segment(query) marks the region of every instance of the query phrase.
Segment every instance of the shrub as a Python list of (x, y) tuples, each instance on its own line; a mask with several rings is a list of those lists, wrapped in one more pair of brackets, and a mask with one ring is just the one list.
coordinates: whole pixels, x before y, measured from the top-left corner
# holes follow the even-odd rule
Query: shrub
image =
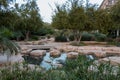
[(83, 32), (82, 35), (81, 41), (89, 41), (94, 40), (94, 35), (87, 32)]
[(55, 30), (50, 27), (43, 27), (39, 29), (35, 32), (32, 32), (33, 35), (46, 36), (44, 35), (50, 34), (54, 34), (55, 31), (53, 31)]
[(106, 41), (109, 42), (113, 42), (113, 39), (108, 37), (107, 39), (106, 37)]
[(18, 66), (13, 66), (12, 68), (8, 67), (5, 67), (9, 69), (1, 68), (0, 69), (0, 80), (120, 80), (120, 69), (119, 65), (118, 67), (110, 65), (109, 62), (104, 64), (105, 63), (98, 64), (94, 64), (94, 60), (88, 60), (86, 56), (85, 55), (81, 55), (79, 56), (75, 59), (67, 59), (65, 66), (62, 67), (64, 68), (56, 69), (51, 69), (47, 71), (41, 70), (43, 69), (36, 66), (36, 68), (34, 69), (30, 69), (27, 64), (23, 64), (23, 69), (22, 67), (21, 69), (22, 65), (18, 64)]
[(60, 36), (56, 36), (55, 39), (56, 42), (67, 42), (67, 38), (65, 36), (59, 35)]
[(99, 33), (94, 33), (95, 39), (98, 41), (104, 41), (108, 38), (107, 37), (105, 34)]
[(120, 38), (118, 37), (113, 41), (118, 42), (120, 42)]
[(30, 38), (30, 40), (39, 40), (39, 37), (35, 35), (32, 35)]
[(74, 35), (70, 35), (69, 39), (70, 41), (74, 41)]
[(10, 29), (3, 27), (1, 27), (0, 30), (0, 37), (10, 38), (13, 37), (13, 31), (10, 30)]

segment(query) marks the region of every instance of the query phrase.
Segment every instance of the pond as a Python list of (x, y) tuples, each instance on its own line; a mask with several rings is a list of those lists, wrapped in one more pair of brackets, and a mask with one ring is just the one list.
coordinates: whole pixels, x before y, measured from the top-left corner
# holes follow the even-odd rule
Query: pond
[[(54, 68), (61, 67), (65, 65), (65, 62), (67, 58), (67, 54), (66, 53), (62, 53), (59, 57), (51, 57), (49, 52), (48, 51), (44, 57), (34, 58), (36, 57), (27, 56), (23, 56), (23, 57), (27, 63), (32, 64), (40, 65), (41, 67), (46, 69), (47, 70)], [(91, 55), (86, 55), (87, 59), (91, 60), (96, 59)]]

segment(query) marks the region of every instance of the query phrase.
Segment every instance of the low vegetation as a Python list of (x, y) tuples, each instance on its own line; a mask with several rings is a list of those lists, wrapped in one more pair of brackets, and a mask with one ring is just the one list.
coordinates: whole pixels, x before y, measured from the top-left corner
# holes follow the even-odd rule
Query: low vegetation
[[(93, 60), (88, 59), (84, 56), (80, 56), (76, 59), (71, 60), (67, 60), (65, 66), (62, 68), (55, 69), (51, 69), (47, 71), (34, 69), (35, 70), (31, 70), (26, 64), (24, 67), (24, 69), (20, 69), (19, 65), (14, 66), (11, 70), (9, 69), (0, 69), (0, 80), (29, 80), (27, 79), (32, 80), (119, 80), (120, 78), (120, 67), (116, 67), (109, 64), (109, 62), (105, 64), (101, 64), (98, 66), (99, 65), (92, 63), (95, 61)], [(92, 64), (94, 67), (89, 68)]]

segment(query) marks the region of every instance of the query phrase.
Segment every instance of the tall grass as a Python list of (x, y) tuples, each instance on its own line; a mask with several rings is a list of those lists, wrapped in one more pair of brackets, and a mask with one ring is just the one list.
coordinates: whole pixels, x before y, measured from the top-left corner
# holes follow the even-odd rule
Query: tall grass
[[(0, 80), (120, 80), (120, 67), (116, 67), (109, 64), (110, 63), (103, 64), (99, 64), (99, 65), (92, 63), (95, 61), (89, 60), (84, 56), (80, 56), (76, 59), (71, 60), (69, 59), (67, 60), (65, 66), (62, 68), (54, 69), (46, 71), (42, 70), (32, 69), (30, 69), (25, 63), (23, 68), (22, 70), (19, 66), (21, 65), (16, 65), (12, 67), (12, 69), (7, 68), (3, 69), (0, 70)], [(95, 68), (91, 69), (93, 70), (89, 69), (91, 65)]]

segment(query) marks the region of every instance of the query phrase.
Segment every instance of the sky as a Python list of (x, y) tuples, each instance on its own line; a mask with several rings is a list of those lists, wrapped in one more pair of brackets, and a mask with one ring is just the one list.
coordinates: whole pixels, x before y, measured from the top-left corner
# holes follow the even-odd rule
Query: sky
[[(38, 8), (39, 6), (41, 16), (43, 21), (46, 22), (51, 23), (52, 16), (51, 18), (52, 14), (53, 16), (53, 11), (55, 8), (55, 3), (61, 4), (66, 3), (64, 2), (68, 0), (37, 0)], [(96, 4), (100, 5), (101, 4), (103, 0), (89, 0), (89, 2), (93, 4)], [(20, 1), (21, 0), (19, 0), (19, 1)]]

